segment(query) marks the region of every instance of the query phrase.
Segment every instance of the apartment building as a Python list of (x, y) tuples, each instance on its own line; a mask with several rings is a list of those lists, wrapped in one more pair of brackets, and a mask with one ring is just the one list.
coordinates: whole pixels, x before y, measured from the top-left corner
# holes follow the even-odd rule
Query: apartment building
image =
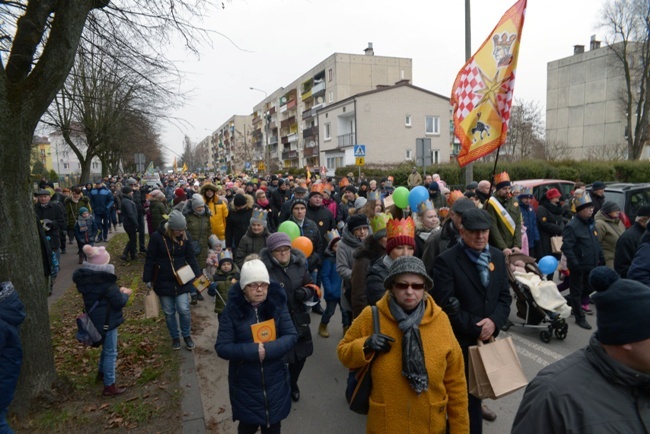
[(51, 148), (50, 143), (48, 138), (44, 136), (34, 136), (32, 140), (32, 145), (30, 157), (30, 166), (33, 167), (36, 162), (41, 162), (43, 166), (47, 172), (51, 171), (53, 167), (52, 164)]
[(379, 86), (375, 89), (359, 93), (319, 109), (315, 116), (320, 140), (319, 154), (321, 165), (327, 167), (329, 175), (333, 174), (336, 168), (355, 164), (354, 144), (365, 144), (365, 160), (374, 164), (395, 163), (410, 161), (416, 164), (416, 139), (427, 138), (431, 140), (431, 157), (433, 164), (450, 162), (450, 134), (449, 123), (450, 119), (449, 98), (412, 85), (405, 79), (391, 86)]
[(253, 147), (253, 117), (249, 115), (233, 115), (213, 132), (209, 139), (212, 151), (208, 158), (209, 164), (209, 168), (219, 170), (225, 172), (235, 172), (250, 169), (255, 151)]
[(390, 85), (402, 80), (412, 80), (412, 59), (406, 58), (376, 56), (371, 42), (362, 54), (335, 53), (304, 73), (286, 87), (276, 90), (255, 106), (252, 116), (252, 160), (262, 171), (268, 164), (270, 171), (285, 167), (322, 166), (323, 162), (319, 148), (322, 144), (319, 112), (324, 108), (355, 95), (375, 89), (382, 85)]
[[(67, 177), (71, 179), (75, 179), (81, 175), (81, 164), (75, 153), (72, 150), (63, 137), (62, 132), (58, 130), (49, 134), (50, 149), (52, 161), (52, 167), (57, 174), (62, 178)], [(87, 143), (84, 132), (77, 128), (73, 127), (70, 137), (75, 146), (85, 154)], [(101, 175), (102, 171), (102, 165), (99, 157), (93, 157), (90, 164), (90, 171), (91, 179)]]
[[(547, 66), (546, 133), (548, 144), (564, 151), (564, 157), (578, 160), (610, 157), (616, 154), (621, 155), (626, 153), (626, 123), (621, 95), (625, 87), (622, 65), (610, 47), (603, 46), (592, 36), (588, 52), (583, 45), (576, 45), (572, 56), (549, 62)], [(647, 148), (643, 154), (647, 158)]]

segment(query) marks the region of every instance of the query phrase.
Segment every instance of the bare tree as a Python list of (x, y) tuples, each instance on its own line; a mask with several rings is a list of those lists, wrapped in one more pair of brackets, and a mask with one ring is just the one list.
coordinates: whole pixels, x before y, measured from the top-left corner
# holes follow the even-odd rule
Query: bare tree
[[(25, 356), (13, 409), (20, 413), (27, 411), (34, 398), (50, 391), (55, 376), (44, 273), (39, 246), (36, 219), (31, 199), (30, 156), (32, 138), (39, 121), (61, 88), (74, 63), (78, 46), (86, 26), (102, 39), (119, 41), (122, 52), (152, 62), (167, 63), (163, 57), (164, 43), (169, 42), (172, 30), (179, 30), (189, 49), (195, 48), (197, 29), (193, 24), (209, 2), (201, 0), (180, 0), (169, 2), (162, 0), (129, 0), (118, 4), (107, 0), (82, 0), (66, 1), (44, 0), (0, 1), (0, 121), (0, 219), (3, 223), (3, 229), (0, 233), (0, 281), (12, 281), (26, 307), (27, 317), (21, 328), (21, 335)], [(16, 266), (15, 255), (21, 256), (20, 266)]]
[(648, 133), (650, 102), (648, 91), (650, 84), (650, 5), (647, 0), (611, 0), (604, 6), (601, 16), (601, 26), (607, 33), (607, 42), (610, 49), (618, 61), (618, 65), (624, 78), (624, 90), (621, 102), (626, 122), (627, 154), (629, 160), (636, 160), (640, 158), (644, 147), (648, 144)]
[(546, 140), (542, 149), (542, 154), (539, 158), (549, 161), (559, 161), (568, 159), (572, 157), (571, 151), (566, 142), (558, 141), (554, 141)]
[(544, 144), (544, 123), (540, 103), (532, 101), (516, 100), (512, 106), (508, 128), (507, 140), (503, 147), (503, 155), (508, 156), (509, 161), (517, 161), (532, 157), (538, 150), (543, 148)]
[(591, 161), (621, 161), (627, 159), (627, 145), (624, 143), (612, 143), (610, 144), (606, 144), (599, 146), (588, 147), (586, 156), (586, 160)]

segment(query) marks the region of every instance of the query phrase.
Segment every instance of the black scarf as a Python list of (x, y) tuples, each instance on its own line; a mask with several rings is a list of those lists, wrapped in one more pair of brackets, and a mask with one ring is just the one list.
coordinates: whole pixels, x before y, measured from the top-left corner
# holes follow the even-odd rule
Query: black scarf
[(414, 391), (419, 394), (423, 391), (428, 390), (428, 374), (424, 360), (424, 355), (422, 341), (419, 329), (419, 325), (425, 310), (425, 303), (424, 299), (420, 302), (413, 312), (406, 314), (402, 308), (398, 305), (393, 296), (389, 297), (389, 308), (393, 317), (398, 323), (399, 329), (403, 332), (402, 347), (402, 374), (406, 377)]

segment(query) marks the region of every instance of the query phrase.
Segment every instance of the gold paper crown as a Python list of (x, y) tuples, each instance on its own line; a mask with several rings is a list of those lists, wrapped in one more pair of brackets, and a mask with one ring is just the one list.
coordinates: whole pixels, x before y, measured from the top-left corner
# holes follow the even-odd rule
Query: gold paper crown
[(388, 239), (394, 238), (400, 236), (405, 236), (413, 238), (415, 237), (415, 226), (414, 222), (411, 217), (404, 219), (392, 219), (388, 221), (386, 225), (387, 235)]
[(324, 184), (320, 183), (316, 183), (312, 185), (311, 192), (314, 193), (320, 193), (322, 196), (323, 191), (325, 187)]
[(497, 185), (503, 182), (510, 182), (510, 179), (508, 173), (504, 171), (505, 172), (500, 173), (495, 175), (495, 182), (494, 180), (495, 185)]
[(262, 221), (266, 221), (268, 211), (264, 210), (265, 209), (254, 208), (252, 212), (251, 219), (252, 220), (253, 219)]
[(433, 210), (435, 209), (432, 201), (430, 200), (426, 200), (424, 201), (418, 205), (417, 210), (417, 212), (424, 212), (428, 210)]
[(464, 197), (463, 193), (461, 191), (457, 190), (452, 190), (447, 200), (449, 206), (452, 206), (454, 202), (460, 198)]
[(391, 218), (390, 214), (382, 213), (378, 213), (372, 218), (370, 222), (373, 233), (376, 233), (385, 228), (386, 228), (387, 223)]
[(583, 189), (578, 189), (574, 191), (573, 203), (576, 208), (592, 203), (592, 198), (591, 200), (590, 194)]
[(341, 237), (339, 232), (337, 229), (333, 229), (333, 230), (327, 232), (325, 235), (328, 245), (334, 240), (338, 238), (339, 240)]
[(220, 252), (218, 256), (219, 263), (223, 262), (222, 261), (227, 259), (232, 261), (233, 259), (232, 252), (228, 250), (224, 250)]
[(378, 192), (376, 191), (369, 191), (367, 194), (367, 199), (370, 200), (380, 200), (380, 196)]

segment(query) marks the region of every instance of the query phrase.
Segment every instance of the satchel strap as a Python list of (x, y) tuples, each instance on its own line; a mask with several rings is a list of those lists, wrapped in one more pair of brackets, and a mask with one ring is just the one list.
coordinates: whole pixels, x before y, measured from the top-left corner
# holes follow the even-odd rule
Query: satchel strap
[(163, 236), (163, 241), (165, 245), (168, 255), (172, 269), (173, 273), (176, 274), (176, 270), (175, 269), (173, 260), (171, 256), (169, 248), (166, 241), (165, 236)]

